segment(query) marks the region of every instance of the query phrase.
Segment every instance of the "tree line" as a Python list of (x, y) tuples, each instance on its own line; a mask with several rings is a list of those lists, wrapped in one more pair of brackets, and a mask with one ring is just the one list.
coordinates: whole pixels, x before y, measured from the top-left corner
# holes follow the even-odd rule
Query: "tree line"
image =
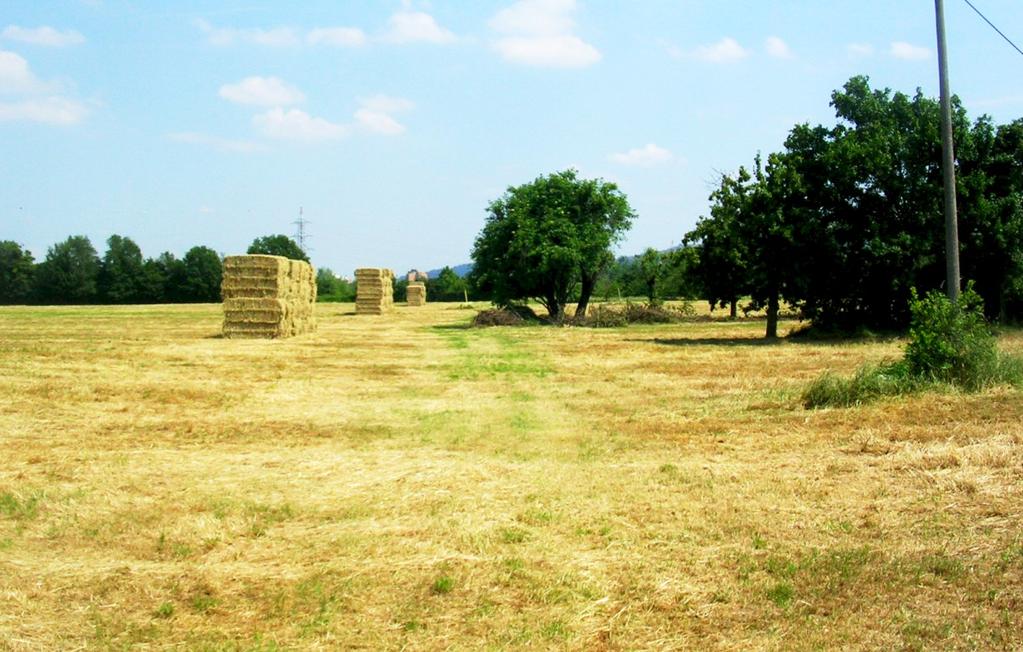
[[(741, 297), (750, 297), (752, 307), (768, 309), (768, 336), (775, 336), (780, 302), (785, 301), (822, 329), (842, 330), (904, 328), (908, 323), (911, 292), (941, 288), (945, 278), (945, 255), (939, 102), (918, 92), (913, 96), (870, 87), (868, 78), (857, 75), (831, 95), (838, 123), (833, 126), (798, 124), (788, 133), (783, 151), (755, 157), (752, 166), (722, 176), (712, 195), (710, 212), (685, 239), (697, 252), (694, 270), (706, 298), (713, 304), (734, 306)], [(962, 278), (973, 281), (989, 319), (1008, 321), (1023, 318), (1023, 119), (997, 126), (986, 116), (971, 122), (957, 97), (952, 99)]]
[[(0, 304), (136, 304), (217, 302), (221, 301), (222, 256), (207, 246), (193, 246), (180, 259), (167, 251), (154, 258), (144, 258), (139, 246), (130, 238), (114, 234), (107, 239), (105, 252), (101, 258), (87, 236), (75, 235), (50, 247), (44, 259), (37, 263), (31, 253), (14, 241), (0, 241)], [(308, 257), (292, 239), (281, 234), (255, 238), (246, 253), (279, 255), (308, 261)]]
[[(822, 329), (844, 330), (905, 328), (911, 291), (940, 288), (944, 280), (944, 233), (939, 102), (932, 98), (871, 88), (867, 77), (855, 76), (830, 97), (838, 123), (832, 126), (798, 124), (790, 131), (781, 152), (755, 156), (752, 165), (721, 176), (710, 197), (711, 207), (674, 252), (649, 250), (637, 258), (613, 260), (610, 251), (636, 216), (615, 183), (579, 179), (574, 171), (558, 172), (509, 189), (489, 206), (486, 221), (474, 244), (471, 282), (497, 304), (509, 306), (528, 299), (542, 303), (554, 321), (566, 320), (565, 307), (571, 300), (580, 302), (574, 316), (584, 315), (590, 296), (645, 295), (653, 302), (664, 296), (699, 296), (735, 315), (740, 301), (745, 309), (767, 309), (767, 337), (775, 337), (781, 304), (785, 302)], [(987, 318), (1006, 321), (1023, 319), (1023, 119), (997, 126), (986, 116), (971, 122), (957, 97), (953, 98), (962, 275), (983, 298)]]

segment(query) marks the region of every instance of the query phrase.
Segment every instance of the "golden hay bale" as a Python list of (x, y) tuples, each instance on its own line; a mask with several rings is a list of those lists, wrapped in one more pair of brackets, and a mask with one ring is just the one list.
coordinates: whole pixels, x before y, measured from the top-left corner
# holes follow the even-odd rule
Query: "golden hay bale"
[(356, 281), (356, 314), (372, 314), (379, 315), (390, 311), (393, 307), (393, 272), (385, 268), (360, 268), (355, 271)]
[(224, 273), (222, 287), (225, 317), (223, 330), (225, 337), (287, 337), (315, 330), (316, 324), (314, 314), (316, 292), (314, 271), (309, 263), (276, 256), (258, 255), (228, 256), (224, 262)]
[(420, 282), (412, 282), (407, 286), (406, 295), (408, 305), (418, 307), (426, 304), (426, 287), (424, 283)]

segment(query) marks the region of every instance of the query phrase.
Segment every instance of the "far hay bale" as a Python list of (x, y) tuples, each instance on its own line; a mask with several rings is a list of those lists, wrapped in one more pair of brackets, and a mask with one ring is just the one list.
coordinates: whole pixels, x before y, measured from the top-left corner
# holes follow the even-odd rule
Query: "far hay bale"
[(315, 275), (311, 265), (304, 261), (297, 261), (278, 256), (258, 255), (241, 255), (225, 257), (222, 285), (224, 313), (223, 333), (225, 337), (282, 338), (313, 331), (317, 328), (314, 311), (316, 297)]
[(390, 269), (382, 268), (360, 268), (355, 271), (356, 281), (356, 313), (378, 315), (389, 313), (393, 308), (393, 273)]
[(408, 306), (417, 307), (424, 306), (426, 303), (426, 287), (425, 283), (419, 282), (408, 283), (406, 294)]

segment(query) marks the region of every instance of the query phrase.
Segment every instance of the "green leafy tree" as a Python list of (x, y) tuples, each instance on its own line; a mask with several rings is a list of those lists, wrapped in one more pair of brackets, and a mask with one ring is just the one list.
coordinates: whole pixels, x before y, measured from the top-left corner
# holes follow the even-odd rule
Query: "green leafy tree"
[(31, 297), (35, 273), (34, 260), (32, 254), (13, 241), (0, 241), (0, 304), (13, 304), (26, 303)]
[(468, 289), (468, 284), (466, 280), (458, 276), (451, 267), (445, 266), (439, 273), (436, 278), (432, 278), (427, 281), (427, 294), (430, 299), (436, 301), (463, 301)]
[(182, 303), (191, 301), (186, 285), (186, 267), (184, 261), (176, 258), (171, 252), (164, 252), (157, 258), (147, 262), (147, 275), (151, 275), (154, 281), (158, 279), (160, 284), (159, 291), (154, 290), (154, 295), (159, 295), (159, 301), (170, 303)]
[(472, 255), (474, 262), (473, 283), (499, 305), (507, 305), (520, 300), (535, 299), (545, 307), (552, 321), (559, 322), (565, 318), (565, 307), (573, 290), (579, 285), (577, 316), (584, 315), (599, 274), (613, 261), (611, 247), (631, 224), (635, 214), (616, 185), (599, 180), (581, 180), (574, 169), (536, 178), (533, 182), (509, 188), (504, 195), (489, 205), (487, 221), (475, 242)]
[(660, 283), (665, 271), (665, 267), (663, 258), (660, 252), (653, 248), (647, 248), (639, 257), (637, 263), (640, 274), (648, 301), (652, 304), (659, 302), (660, 298), (659, 291), (660, 287)]
[(144, 299), (144, 263), (141, 251), (137, 244), (129, 238), (114, 234), (107, 241), (107, 250), (101, 262), (98, 283), (100, 298), (103, 302), (119, 304), (138, 303)]
[(213, 250), (204, 246), (197, 246), (188, 250), (183, 258), (184, 270), (184, 291), (185, 301), (192, 302), (219, 302), (221, 298), (222, 266), (221, 257)]
[(328, 268), (319, 268), (317, 271), (316, 283), (317, 281), (317, 296), (318, 300), (337, 302), (340, 301), (354, 301), (355, 297), (355, 292), (354, 285), (337, 276), (333, 271)]
[(97, 284), (100, 268), (100, 261), (96, 251), (86, 236), (71, 236), (66, 240), (49, 248), (45, 259), (37, 268), (36, 281), (37, 295), (42, 302), (58, 304), (85, 304), (95, 302), (98, 297)]
[(742, 221), (749, 212), (749, 185), (752, 177), (743, 167), (736, 176), (722, 175), (718, 186), (709, 197), (712, 203), (709, 216), (700, 218), (694, 230), (685, 236), (684, 242), (697, 252), (697, 262), (694, 272), (699, 281), (704, 297), (712, 307), (729, 307), (731, 319), (737, 318), (737, 305), (740, 298), (749, 292), (749, 264), (750, 252), (741, 227)]
[(261, 254), (282, 256), (291, 259), (309, 262), (309, 258), (306, 254), (293, 239), (285, 235), (278, 234), (256, 238), (249, 247), (247, 251), (248, 254)]

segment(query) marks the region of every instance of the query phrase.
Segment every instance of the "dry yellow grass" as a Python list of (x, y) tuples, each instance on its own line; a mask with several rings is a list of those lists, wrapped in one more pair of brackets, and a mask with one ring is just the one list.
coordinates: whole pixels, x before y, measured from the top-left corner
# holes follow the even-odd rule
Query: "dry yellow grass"
[[(220, 340), (220, 306), (64, 308), (4, 308), (0, 315), (0, 649), (572, 649), (1019, 649), (1023, 642), (1023, 398), (1002, 388), (975, 395), (924, 395), (847, 410), (804, 411), (797, 402), (801, 387), (825, 368), (841, 372), (899, 353), (896, 341), (863, 344), (761, 343), (762, 322), (706, 322), (606, 330), (535, 328), (465, 330), (471, 312), (446, 303), (356, 319), (352, 305), (319, 305), (319, 332), (283, 341)], [(1019, 352), (1023, 336), (1004, 336), (1002, 346)]]

